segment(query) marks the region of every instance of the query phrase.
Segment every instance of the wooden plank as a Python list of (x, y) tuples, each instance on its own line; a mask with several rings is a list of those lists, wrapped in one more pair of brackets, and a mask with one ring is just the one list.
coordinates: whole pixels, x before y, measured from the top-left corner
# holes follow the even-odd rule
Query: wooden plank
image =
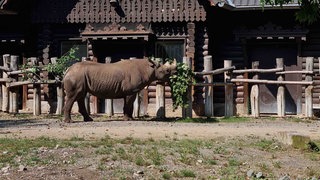
[[(33, 99), (34, 97), (33, 102), (33, 115), (37, 115), (36, 116), (41, 114), (41, 88), (40, 84), (33, 84)], [(32, 66), (38, 66), (38, 59), (34, 57), (30, 58), (31, 60)]]
[(224, 83), (226, 82), (213, 82), (211, 83), (196, 83), (191, 85), (196, 86), (224, 86), (229, 84), (233, 84), (229, 82)]
[[(205, 116), (210, 117), (214, 116), (213, 96), (213, 87), (211, 86), (206, 86), (205, 89)], [(212, 56), (205, 56), (204, 59), (204, 70), (205, 72), (212, 71)], [(206, 75), (204, 78), (206, 83), (212, 83), (213, 81), (213, 76), (211, 75)]]
[[(278, 86), (277, 95), (277, 113), (278, 117), (284, 117), (285, 115), (285, 89), (283, 85), (282, 84)], [(277, 69), (278, 68), (284, 68), (283, 59), (284, 58), (276, 58)], [(279, 74), (278, 78), (276, 79), (279, 81), (284, 81), (284, 79), (283, 74)]]
[[(233, 85), (231, 84), (225, 86), (225, 117), (230, 117), (234, 115), (234, 111), (233, 94)], [(232, 75), (230, 73), (226, 72), (224, 72), (224, 82), (228, 82), (231, 79)], [(230, 60), (224, 60), (224, 68), (227, 68), (232, 67), (232, 61)]]
[[(140, 117), (140, 105), (141, 103), (140, 92), (141, 91), (137, 92), (136, 97), (133, 104), (133, 117)], [(135, 57), (130, 57), (129, 60), (134, 60), (138, 58)]]
[(164, 84), (159, 82), (157, 82), (156, 89), (157, 87), (156, 104), (156, 118), (162, 119), (165, 118), (165, 104), (164, 91), (165, 93), (164, 88)]
[[(9, 113), (18, 113), (18, 98), (17, 100), (18, 92), (18, 88), (16, 87), (14, 88), (9, 88)], [(10, 60), (10, 70), (11, 68), (14, 72), (15, 71), (19, 68), (18, 67), (19, 56), (11, 55)], [(11, 77), (13, 82), (17, 82), (18, 80), (18, 76), (16, 75), (12, 75), (12, 77)]]
[(263, 80), (247, 79), (232, 79), (229, 81), (234, 82), (250, 83), (265, 84), (284, 84), (301, 85), (312, 85), (313, 83), (314, 82), (306, 81), (284, 81), (268, 80)]
[(316, 72), (312, 71), (284, 71), (282, 72), (278, 72), (274, 73), (279, 75), (280, 74), (313, 74)]
[(270, 69), (251, 69), (235, 70), (233, 72), (234, 74), (243, 73), (273, 73), (283, 71), (283, 69), (279, 68), (274, 68)]
[[(42, 81), (38, 80), (40, 81), (36, 81), (26, 80), (28, 81), (24, 81), (12, 82), (8, 84), (8, 87), (12, 87), (24, 85), (31, 85), (33, 88), (33, 85), (50, 84), (55, 84), (60, 83), (60, 81), (52, 80), (47, 80), (43, 81), (42, 79)], [(33, 93), (33, 89), (28, 89), (27, 92), (29, 93)], [(41, 92), (42, 93), (43, 93), (42, 89)]]
[[(8, 83), (3, 83), (2, 86), (2, 111), (4, 112), (8, 112), (9, 110), (9, 96)], [(5, 69), (9, 69), (10, 55), (8, 54), (4, 54), (3, 57), (3, 66)], [(8, 77), (7, 73), (4, 70), (2, 77), (3, 79), (7, 79)]]
[[(305, 114), (307, 118), (312, 118), (313, 114), (313, 109), (312, 94), (312, 90), (313, 88), (312, 83), (310, 86), (309, 84), (305, 90)], [(312, 57), (307, 57), (306, 60), (306, 70), (309, 71), (313, 71), (313, 64), (314, 58)], [(312, 82), (312, 76), (308, 74), (305, 79), (308, 82)]]
[[(57, 103), (56, 114), (61, 115), (63, 113), (63, 109), (65, 97), (64, 94), (64, 90), (62, 86), (63, 85), (59, 83), (56, 88), (57, 94)], [(52, 57), (51, 59), (50, 57), (51, 63), (55, 64), (56, 63), (58, 58), (56, 57)]]
[[(108, 114), (106, 115), (110, 117), (114, 115), (113, 100), (114, 99), (105, 99), (105, 113)], [(105, 59), (105, 63), (111, 63), (112, 60), (111, 57), (106, 57)]]
[(221, 74), (227, 71), (229, 71), (235, 69), (235, 66), (230, 66), (232, 67), (226, 67), (213, 70), (209, 71), (199, 72), (194, 72), (195, 75), (214, 75)]
[[(256, 118), (260, 116), (259, 98), (259, 86), (256, 84), (254, 84), (251, 89), (250, 97), (251, 103), (251, 114)], [(252, 61), (252, 68), (254, 69), (258, 69), (259, 63), (258, 61), (254, 61), (253, 63)], [(258, 74), (256, 74), (253, 76), (253, 80), (258, 80), (259, 77)]]

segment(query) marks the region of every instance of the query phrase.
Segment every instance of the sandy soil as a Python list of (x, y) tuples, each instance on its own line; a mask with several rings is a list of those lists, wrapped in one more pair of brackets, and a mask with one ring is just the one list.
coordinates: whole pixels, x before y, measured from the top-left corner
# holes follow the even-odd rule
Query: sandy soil
[(127, 137), (140, 138), (151, 138), (158, 139), (170, 137), (181, 138), (213, 138), (222, 136), (227, 137), (241, 137), (251, 135), (268, 138), (285, 138), (284, 136), (292, 134), (298, 134), (308, 136), (312, 139), (320, 139), (320, 121), (316, 120), (303, 120), (299, 122), (287, 120), (272, 120), (264, 118), (259, 119), (255, 119), (249, 122), (227, 123), (183, 123), (160, 121), (146, 120), (134, 121), (110, 120), (100, 117), (98, 121), (90, 122), (84, 122), (80, 120), (77, 120), (73, 123), (69, 124), (61, 122), (59, 119), (41, 118), (35, 117), (35, 119), (31, 118), (25, 119), (6, 119), (0, 120), (0, 137), (18, 137), (33, 138), (43, 136), (47, 136), (57, 138), (64, 138), (79, 137), (87, 139), (93, 139), (108, 136), (115, 138), (123, 138)]

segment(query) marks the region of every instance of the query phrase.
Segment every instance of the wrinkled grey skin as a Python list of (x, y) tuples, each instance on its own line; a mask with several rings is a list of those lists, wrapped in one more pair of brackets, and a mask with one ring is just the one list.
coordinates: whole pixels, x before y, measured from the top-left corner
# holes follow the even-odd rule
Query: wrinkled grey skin
[(70, 114), (74, 102), (77, 101), (79, 110), (85, 121), (94, 121), (89, 115), (85, 107), (85, 99), (87, 92), (99, 98), (106, 99), (124, 98), (124, 106), (123, 110), (124, 114), (124, 120), (132, 120), (133, 104), (137, 93), (152, 82), (156, 80), (163, 81), (168, 81), (170, 76), (176, 72), (176, 61), (173, 63), (160, 64), (148, 59), (135, 59), (133, 60), (122, 60), (118, 62), (105, 64), (87, 61), (75, 63), (68, 69), (63, 79), (63, 86), (66, 96), (66, 102), (64, 106), (64, 121), (68, 123), (72, 122)]

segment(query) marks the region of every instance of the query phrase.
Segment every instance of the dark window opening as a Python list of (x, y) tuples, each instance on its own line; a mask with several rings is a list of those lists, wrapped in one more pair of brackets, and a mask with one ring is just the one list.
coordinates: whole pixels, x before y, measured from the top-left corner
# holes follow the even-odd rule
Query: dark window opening
[(181, 62), (183, 61), (184, 51), (184, 40), (163, 40), (161, 41), (157, 41), (155, 44), (155, 57), (157, 58), (161, 58), (164, 60), (167, 58), (174, 58), (178, 61), (176, 62)]

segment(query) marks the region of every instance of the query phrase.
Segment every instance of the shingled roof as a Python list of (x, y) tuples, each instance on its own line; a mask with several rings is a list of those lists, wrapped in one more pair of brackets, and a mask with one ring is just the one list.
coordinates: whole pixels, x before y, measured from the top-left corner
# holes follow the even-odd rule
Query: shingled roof
[[(221, 7), (232, 11), (245, 10), (255, 10), (281, 8), (278, 6), (274, 6), (266, 5), (262, 7), (259, 0), (123, 0), (119, 1), (119, 7), (115, 8), (110, 5), (110, 0), (45, 0), (30, 0), (26, 1), (18, 0), (0, 0), (0, 14), (15, 13), (22, 8), (26, 11), (26, 3), (33, 6), (33, 22), (40, 23), (88, 23), (133, 22), (161, 22), (196, 21), (204, 21), (206, 18), (205, 4)], [(298, 0), (294, 0), (292, 3), (283, 5), (283, 8), (287, 9), (292, 8), (296, 9), (299, 8)]]
[(69, 1), (61, 0), (42, 0), (37, 2), (34, 13), (33, 21), (36, 22), (57, 23), (61, 22), (74, 23), (106, 23), (115, 22), (119, 23), (130, 22), (167, 22), (190, 21), (204, 21), (206, 18), (206, 12), (198, 0), (121, 0), (118, 7), (112, 7), (110, 4), (110, 0), (67, 0)]

